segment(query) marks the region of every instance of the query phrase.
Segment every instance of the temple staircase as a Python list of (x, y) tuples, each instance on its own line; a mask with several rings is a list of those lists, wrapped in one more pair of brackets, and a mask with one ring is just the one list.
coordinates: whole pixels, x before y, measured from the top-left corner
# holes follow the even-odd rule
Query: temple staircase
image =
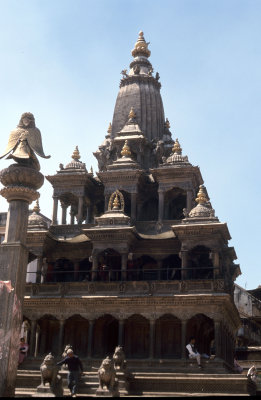
[[(228, 373), (223, 364), (217, 361), (205, 362), (203, 370), (198, 369), (197, 364), (188, 360), (182, 363), (177, 363), (175, 369), (167, 365), (168, 363), (157, 364), (145, 362), (135, 366), (134, 359), (128, 362), (129, 380), (129, 396), (160, 397), (179, 397), (226, 396), (247, 396), (255, 394), (255, 385), (249, 382), (246, 376), (247, 367), (242, 375)], [(23, 367), (23, 369), (18, 369), (15, 397), (31, 397), (36, 391), (37, 387), (41, 381), (39, 367), (33, 369), (29, 359)], [(96, 391), (98, 387), (97, 369), (101, 362), (97, 359), (91, 366), (84, 362), (85, 371), (81, 379), (78, 392), (79, 396), (86, 397), (95, 397)], [(70, 395), (67, 385), (67, 371), (60, 371), (63, 380), (64, 394), (65, 397)], [(121, 392), (121, 396), (127, 395)]]

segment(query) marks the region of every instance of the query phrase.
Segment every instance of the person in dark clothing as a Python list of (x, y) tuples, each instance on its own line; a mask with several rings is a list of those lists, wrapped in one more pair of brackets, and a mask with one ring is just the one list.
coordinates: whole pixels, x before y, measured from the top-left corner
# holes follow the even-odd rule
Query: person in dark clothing
[(80, 376), (80, 372), (81, 374), (83, 372), (83, 368), (81, 360), (75, 355), (72, 349), (67, 350), (67, 357), (66, 357), (61, 361), (56, 364), (59, 365), (67, 364), (68, 368), (68, 374), (67, 378), (68, 384), (68, 388), (70, 389), (72, 397), (76, 397), (76, 393)]

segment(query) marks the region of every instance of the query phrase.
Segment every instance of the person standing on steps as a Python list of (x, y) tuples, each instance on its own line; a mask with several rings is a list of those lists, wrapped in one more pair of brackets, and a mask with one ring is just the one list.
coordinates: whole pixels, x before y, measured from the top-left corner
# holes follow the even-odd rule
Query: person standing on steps
[(74, 353), (72, 349), (68, 349), (67, 354), (67, 356), (61, 361), (56, 364), (59, 366), (65, 364), (67, 364), (68, 368), (68, 374), (67, 378), (68, 384), (68, 388), (70, 389), (72, 397), (76, 397), (76, 394), (78, 386), (80, 375), (83, 371), (83, 366), (81, 361), (77, 355), (74, 355)]

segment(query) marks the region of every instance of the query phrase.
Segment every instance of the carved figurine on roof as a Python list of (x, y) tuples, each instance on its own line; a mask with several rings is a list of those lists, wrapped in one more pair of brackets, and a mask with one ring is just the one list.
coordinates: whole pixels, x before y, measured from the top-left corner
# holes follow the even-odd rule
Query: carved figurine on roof
[(38, 160), (35, 153), (43, 158), (50, 158), (50, 156), (45, 156), (42, 145), (42, 141), (41, 134), (40, 130), (35, 126), (35, 120), (33, 114), (29, 112), (27, 112), (22, 114), (22, 115), (16, 129), (11, 132), (10, 134), (8, 143), (3, 155), (0, 158), (0, 159), (7, 155), (8, 155), (8, 159), (12, 158), (19, 164), (35, 169), (39, 171), (40, 167)]
[(107, 132), (107, 134), (103, 143), (99, 147), (97, 151), (93, 153), (96, 158), (98, 162), (98, 166), (100, 171), (104, 171), (107, 169), (107, 165), (111, 164), (116, 158), (116, 150), (114, 146), (114, 142), (112, 137), (111, 135), (112, 131), (112, 127), (110, 122)]

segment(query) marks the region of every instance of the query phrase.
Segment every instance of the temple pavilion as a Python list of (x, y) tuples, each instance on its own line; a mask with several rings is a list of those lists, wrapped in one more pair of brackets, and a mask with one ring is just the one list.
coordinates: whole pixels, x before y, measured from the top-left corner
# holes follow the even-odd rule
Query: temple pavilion
[(149, 58), (151, 53), (141, 31), (134, 47), (129, 70), (123, 70), (113, 116), (103, 142), (94, 153), (100, 170), (95, 177), (92, 168), (87, 169), (76, 146), (69, 164), (60, 164), (58, 172), (46, 177), (53, 188), (53, 210), (51, 222), (41, 214), (38, 206), (29, 214), (28, 245), (30, 253), (24, 308), (24, 327), (30, 346), (30, 357), (37, 358), (50, 353), (60, 356), (66, 344), (71, 344), (76, 354), (91, 363), (113, 353), (115, 346), (122, 343), (128, 361), (134, 365), (177, 365), (186, 359), (186, 345), (190, 336), (196, 336), (198, 351), (216, 355), (215, 360), (225, 367), (232, 366), (235, 336), (241, 322), (233, 299), (234, 282), (241, 269), (233, 262), (237, 258), (234, 248), (229, 246), (230, 235), (227, 224), (219, 221), (213, 208), (199, 168), (191, 164), (181, 147), (182, 140), (172, 138), (169, 121), (164, 115), (159, 72), (155, 73)]

